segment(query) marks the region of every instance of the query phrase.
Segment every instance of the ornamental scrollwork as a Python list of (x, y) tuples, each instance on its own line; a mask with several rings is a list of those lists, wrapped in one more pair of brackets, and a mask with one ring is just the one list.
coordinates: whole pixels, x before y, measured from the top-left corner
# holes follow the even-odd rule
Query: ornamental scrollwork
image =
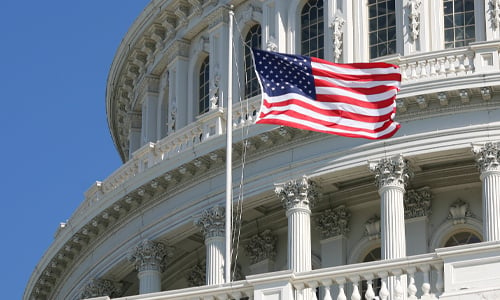
[(334, 50), (335, 60), (337, 63), (342, 53), (343, 35), (343, 25), (345, 24), (345, 20), (341, 17), (337, 15), (333, 21), (330, 26), (332, 28), (333, 32), (333, 44)]
[(205, 236), (205, 238), (220, 237), (225, 237), (225, 208), (221, 206), (216, 206), (202, 212), (201, 217), (194, 222), (196, 226), (200, 227), (200, 229)]
[(86, 299), (90, 298), (106, 296), (111, 297), (121, 297), (121, 289), (118, 284), (115, 283), (110, 280), (104, 279), (96, 279), (91, 280), (84, 288), (80, 296), (80, 299)]
[(410, 0), (408, 4), (409, 12), (408, 16), (409, 18), (409, 29), (411, 38), (415, 41), (417, 40), (419, 36), (420, 24), (420, 11), (419, 9), (421, 5), (421, 0)]
[(466, 222), (466, 218), (471, 217), (473, 217), (473, 215), (469, 208), (469, 203), (466, 202), (460, 199), (457, 199), (449, 208), (449, 213), (447, 219), (452, 221), (454, 225), (455, 224), (465, 224)]
[(380, 216), (376, 215), (366, 221), (365, 224), (365, 229), (364, 234), (369, 240), (373, 240), (380, 239), (381, 237), (381, 227)]
[(207, 262), (203, 261), (199, 263), (198, 263), (191, 268), (187, 273), (187, 279), (189, 287), (202, 286), (206, 284), (206, 263)]
[(380, 188), (387, 186), (392, 186), (404, 188), (407, 184), (409, 179), (413, 174), (409, 167), (408, 161), (404, 159), (402, 155), (398, 155), (390, 158), (384, 158), (376, 162), (370, 162), (369, 165), (370, 170), (375, 174), (375, 178), (377, 187)]
[(404, 199), (404, 211), (406, 219), (429, 216), (431, 213), (431, 195), (429, 191), (425, 190), (408, 190)]
[(320, 215), (316, 219), (316, 227), (320, 232), (323, 238), (327, 238), (336, 236), (345, 235), (350, 231), (349, 223), (351, 215), (350, 211), (348, 210), (343, 205), (333, 209), (327, 209)]
[(492, 22), (492, 26), (493, 28), (500, 29), (500, 0), (490, 0), (489, 2), (490, 6), (491, 18)]
[(490, 171), (500, 171), (500, 166), (499, 159), (500, 153), (499, 148), (497, 143), (488, 142), (483, 145), (472, 145), (472, 152), (474, 153), (478, 168), (481, 172)]
[(315, 182), (310, 180), (304, 175), (301, 180), (291, 180), (283, 184), (277, 184), (275, 187), (275, 192), (281, 201), (285, 209), (299, 208), (299, 207), (311, 209), (317, 201), (318, 195)]
[(140, 244), (133, 249), (129, 256), (129, 261), (133, 262), (136, 268), (139, 272), (147, 270), (156, 270), (162, 272), (165, 270), (166, 264), (166, 259), (172, 256), (173, 252), (173, 248), (166, 246), (162, 243), (149, 240), (143, 240)]
[(272, 234), (271, 230), (266, 230), (261, 233), (253, 236), (252, 237), (247, 245), (246, 244), (245, 250), (247, 255), (250, 259), (252, 264), (257, 263), (266, 259), (274, 259), (276, 255), (276, 236)]

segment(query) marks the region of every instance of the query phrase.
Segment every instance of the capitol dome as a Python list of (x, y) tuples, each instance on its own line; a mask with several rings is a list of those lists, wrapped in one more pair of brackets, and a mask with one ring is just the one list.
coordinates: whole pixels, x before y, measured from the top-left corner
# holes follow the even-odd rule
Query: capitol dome
[[(105, 99), (109, 129), (123, 165), (103, 181), (96, 182), (85, 192), (83, 201), (67, 222), (62, 223), (30, 278), (23, 300), (120, 299), (124, 300), (237, 299), (273, 300), (278, 299), (489, 299), (500, 296), (499, 274), (500, 258), (500, 1), (496, 0), (354, 0), (234, 0), (151, 0), (123, 38), (110, 68)], [(261, 104), (261, 88), (253, 66), (251, 47), (270, 51), (311, 56), (338, 63), (383, 62), (399, 66), (402, 82), (397, 96), (395, 120), (402, 126), (392, 138), (375, 140), (340, 136), (276, 125), (255, 124)], [(232, 156), (232, 266), (225, 268), (226, 180), (226, 158)], [(227, 156), (226, 127), (232, 130), (232, 152)], [(232, 116), (228, 121), (227, 102), (232, 100)]]

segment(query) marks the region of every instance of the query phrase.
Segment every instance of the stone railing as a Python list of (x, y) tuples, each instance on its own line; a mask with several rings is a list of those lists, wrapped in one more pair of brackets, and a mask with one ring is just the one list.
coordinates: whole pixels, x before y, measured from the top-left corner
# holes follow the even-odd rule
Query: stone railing
[[(242, 300), (246, 299), (263, 300), (281, 299), (294, 300), (310, 299), (315, 300), (349, 299), (358, 300), (363, 297), (370, 300), (401, 299), (421, 300), (444, 299), (498, 299), (488, 296), (500, 294), (497, 269), (500, 265), (500, 242), (487, 242), (439, 249), (432, 253), (391, 260), (376, 261), (314, 270), (309, 272), (293, 273), (289, 270), (247, 276), (245, 280), (214, 286), (204, 286), (163, 292), (146, 295), (129, 296), (124, 298), (116, 298), (116, 300), (179, 300), (183, 299), (196, 300), (214, 299), (221, 300)], [(107, 296), (98, 299), (109, 299)], [(473, 295), (476, 298), (467, 298)]]

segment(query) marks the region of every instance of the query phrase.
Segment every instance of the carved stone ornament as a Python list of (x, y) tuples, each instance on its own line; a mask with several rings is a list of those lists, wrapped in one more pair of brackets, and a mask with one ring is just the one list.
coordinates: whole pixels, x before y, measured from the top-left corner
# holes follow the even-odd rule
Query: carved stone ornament
[(481, 172), (490, 171), (500, 171), (499, 154), (500, 154), (498, 144), (489, 142), (482, 145), (472, 145), (472, 152), (474, 153), (478, 167)]
[(369, 240), (381, 239), (381, 230), (380, 217), (376, 215), (365, 222), (365, 230), (364, 235), (368, 237)]
[(106, 296), (111, 297), (121, 297), (121, 288), (115, 283), (109, 280), (105, 279), (95, 279), (91, 280), (85, 287), (80, 295), (80, 299), (86, 299), (90, 298)]
[(211, 208), (204, 211), (199, 219), (195, 220), (195, 225), (200, 227), (201, 231), (205, 236), (205, 238), (218, 237), (225, 237), (225, 208), (221, 206), (216, 206)]
[(404, 188), (406, 185), (410, 177), (413, 175), (411, 171), (408, 166), (408, 163), (406, 159), (404, 159), (402, 155), (399, 155), (394, 157), (388, 158), (384, 158), (376, 162), (370, 162), (369, 165), (370, 170), (375, 174), (376, 184), (379, 189), (386, 186), (392, 186)]
[(491, 0), (489, 1), (490, 7), (491, 17), (492, 23), (492, 27), (496, 29), (500, 29), (500, 0)]
[(206, 263), (207, 262), (203, 261), (199, 263), (198, 263), (191, 268), (187, 273), (187, 279), (189, 287), (202, 286), (206, 284)]
[(457, 199), (449, 208), (449, 213), (447, 219), (453, 221), (453, 224), (462, 224), (466, 223), (466, 218), (469, 217), (473, 217), (473, 215), (469, 208), (469, 204), (461, 199)]
[(330, 27), (332, 28), (333, 32), (333, 43), (335, 59), (336, 63), (338, 61), (342, 53), (343, 36), (343, 32), (342, 29), (345, 22), (343, 18), (339, 16), (337, 16), (331, 24)]
[(419, 9), (421, 5), (421, 0), (410, 0), (408, 4), (409, 12), (408, 16), (409, 18), (409, 28), (410, 36), (414, 42), (417, 40), (419, 36), (420, 16), (420, 11)]
[(129, 256), (129, 260), (134, 263), (136, 268), (139, 272), (147, 270), (156, 270), (162, 272), (165, 270), (167, 257), (172, 257), (172, 248), (166, 246), (162, 243), (149, 240), (144, 240), (137, 246), (133, 250)]
[(323, 238), (328, 238), (341, 235), (346, 235), (350, 231), (349, 220), (350, 222), (351, 213), (343, 205), (333, 209), (327, 209), (320, 215), (316, 219), (316, 228), (320, 231)]
[(408, 190), (405, 196), (404, 201), (405, 218), (408, 219), (429, 216), (431, 213), (431, 195), (429, 191), (425, 190)]
[(266, 50), (269, 51), (273, 51), (273, 52), (277, 51), (278, 47), (275, 39), (274, 36), (270, 35), (267, 41), (266, 46)]
[(299, 208), (301, 207), (309, 209), (312, 208), (317, 200), (317, 196), (316, 185), (313, 181), (311, 181), (304, 175), (300, 181), (295, 180), (291, 180), (286, 183), (282, 184), (277, 184), (275, 188), (275, 192), (280, 199), (285, 209)]
[(276, 255), (276, 237), (272, 234), (271, 230), (266, 230), (261, 233), (253, 236), (250, 240), (245, 249), (247, 255), (250, 259), (252, 264), (257, 263), (266, 259), (274, 259)]
[(214, 77), (211, 81), (211, 84), (209, 92), (210, 108), (212, 110), (214, 110), (218, 108), (219, 102), (219, 91), (220, 77), (219, 66), (217, 65), (216, 64), (214, 73)]

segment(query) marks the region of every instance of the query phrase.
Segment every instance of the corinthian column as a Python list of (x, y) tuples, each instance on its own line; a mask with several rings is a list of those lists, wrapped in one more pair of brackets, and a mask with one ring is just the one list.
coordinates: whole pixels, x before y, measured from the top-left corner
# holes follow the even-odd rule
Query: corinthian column
[(483, 229), (484, 241), (496, 241), (500, 240), (500, 224), (499, 220), (500, 216), (500, 178), (499, 147), (497, 143), (487, 143), (483, 145), (474, 145), (472, 150), (475, 155), (478, 166), (481, 173), (480, 178), (482, 182), (482, 197)]
[[(309, 271), (312, 269), (311, 262), (311, 231), (310, 222), (311, 208), (315, 202), (317, 197), (316, 191), (314, 183), (308, 180), (305, 175), (300, 181), (293, 180), (283, 184), (276, 185), (275, 191), (286, 210), (286, 215), (288, 219), (288, 269), (297, 272)], [(309, 299), (312, 294), (309, 288), (302, 291), (305, 299)]]
[(161, 291), (161, 273), (165, 270), (166, 258), (172, 255), (172, 249), (161, 243), (148, 240), (143, 240), (133, 251), (129, 257), (130, 261), (134, 262), (135, 266), (138, 271), (139, 285), (139, 293), (142, 294), (157, 292)]
[(195, 221), (195, 224), (200, 227), (205, 236), (206, 254), (206, 285), (213, 285), (225, 283), (224, 277), (225, 231), (225, 211), (224, 207), (216, 206), (204, 211), (199, 219)]

